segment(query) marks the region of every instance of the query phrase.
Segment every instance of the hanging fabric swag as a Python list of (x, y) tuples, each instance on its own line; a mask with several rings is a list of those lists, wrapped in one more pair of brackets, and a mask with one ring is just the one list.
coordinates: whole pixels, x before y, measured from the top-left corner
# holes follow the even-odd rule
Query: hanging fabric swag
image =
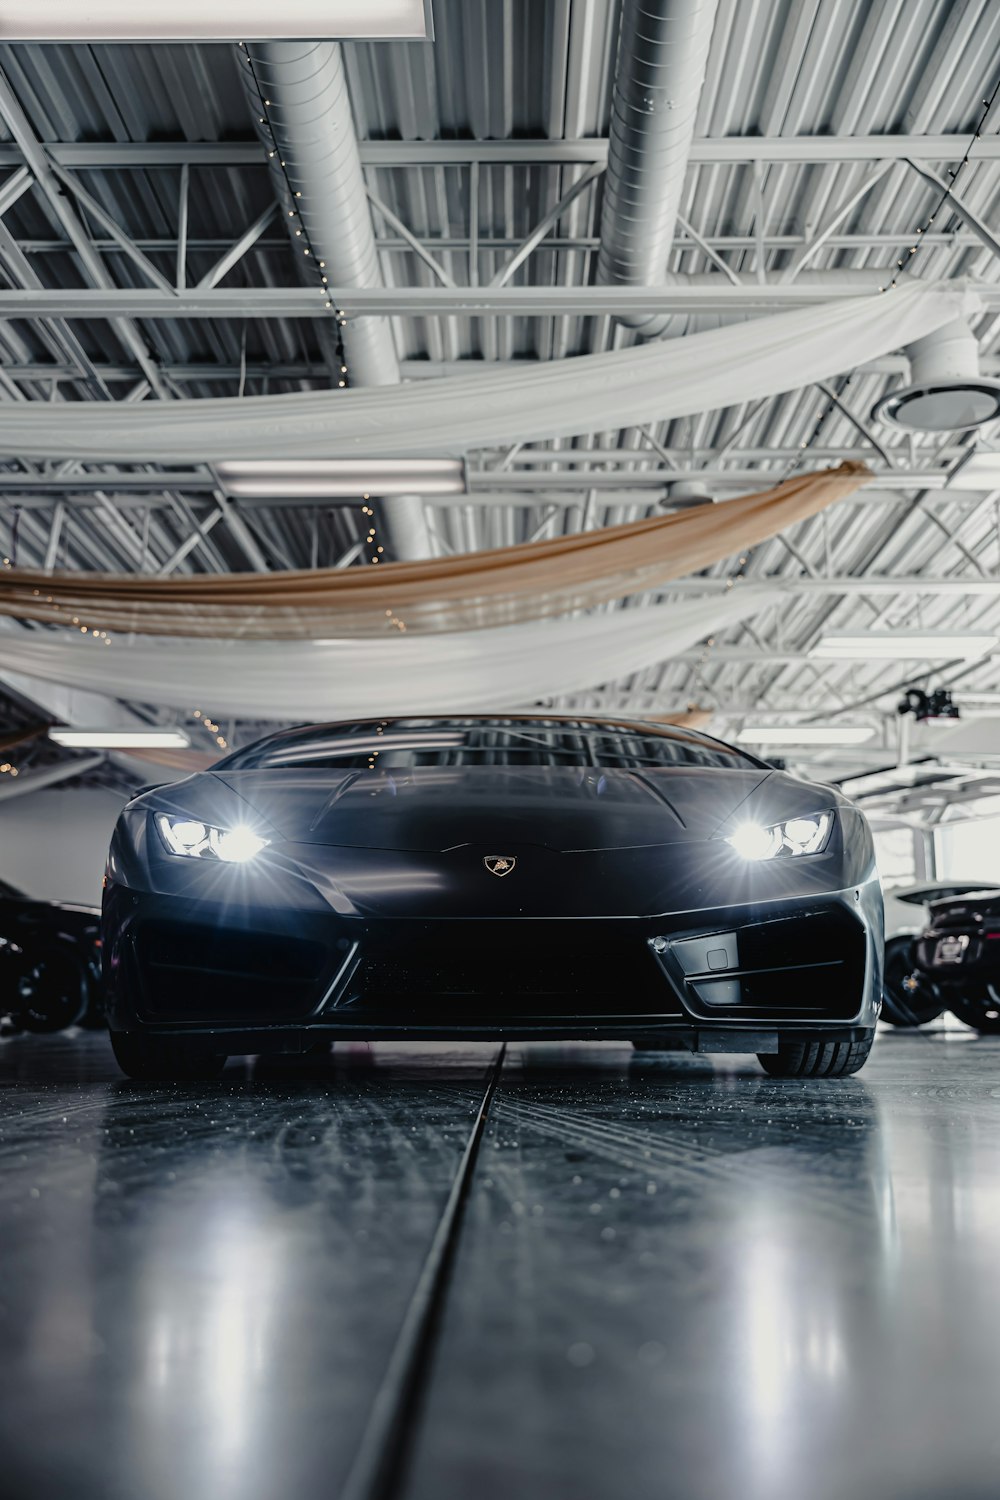
[(720, 408), (798, 388), (878, 358), (977, 308), (975, 294), (955, 284), (909, 281), (880, 296), (876, 291), (618, 351), (498, 369), (487, 373), (414, 382), (400, 386), (239, 398), (182, 399), (168, 402), (104, 403), (97, 419), (91, 403), (0, 403), (0, 452), (24, 458), (166, 463), (252, 459), (456, 455), (492, 443), (525, 442), (615, 429)]
[(656, 664), (781, 600), (780, 590), (750, 585), (721, 597), (698, 597), (666, 605), (431, 637), (286, 642), (190, 640), (93, 643), (76, 633), (4, 634), (3, 670), (131, 700), (190, 711), (197, 706), (211, 713), (277, 721), (355, 718), (386, 714), (446, 713), (525, 706), (541, 699), (594, 688)]
[(708, 567), (772, 537), (858, 489), (872, 476), (864, 464), (846, 463), (834, 470), (802, 476), (760, 493), (593, 532), (575, 533), (535, 543), (381, 567), (151, 578), (137, 575), (49, 574), (0, 569), (0, 614), (38, 621), (141, 634), (270, 639), (395, 635), (473, 630), (563, 614), (650, 590)]

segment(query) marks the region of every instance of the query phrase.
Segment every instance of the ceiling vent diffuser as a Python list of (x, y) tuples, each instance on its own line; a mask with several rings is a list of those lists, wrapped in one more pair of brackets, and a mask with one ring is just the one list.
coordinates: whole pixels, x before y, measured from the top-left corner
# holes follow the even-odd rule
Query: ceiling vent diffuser
[(979, 427), (1000, 417), (1000, 381), (979, 375), (978, 343), (963, 319), (957, 319), (908, 346), (906, 352), (910, 360), (911, 384), (886, 394), (872, 409), (872, 418), (903, 431), (940, 432), (965, 430)]

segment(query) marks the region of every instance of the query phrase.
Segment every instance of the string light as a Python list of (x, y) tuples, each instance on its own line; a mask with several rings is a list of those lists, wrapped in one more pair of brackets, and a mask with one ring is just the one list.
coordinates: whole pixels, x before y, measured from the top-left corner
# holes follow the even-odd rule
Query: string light
[[(1000, 89), (1000, 78), (991, 95), (981, 100), (983, 112), (957, 167), (948, 171), (949, 182), (944, 187), (933, 209), (925, 223), (916, 229), (915, 236), (925, 235), (953, 192), (963, 171), (969, 163), (975, 144), (981, 137), (983, 127)], [(919, 241), (909, 247), (907, 257), (896, 261), (891, 279), (877, 290), (881, 293), (893, 290), (897, 286), (900, 272), (927, 241)]]
[[(982, 101), (983, 113), (957, 168), (950, 172), (950, 183), (943, 191), (924, 224), (918, 227), (912, 237), (916, 241), (909, 248), (904, 258), (896, 260), (891, 278), (877, 289), (883, 294), (896, 288), (902, 270), (909, 267), (913, 257), (927, 241), (919, 238), (925, 234), (943, 208), (962, 171), (968, 163), (976, 141), (980, 139), (983, 124), (1000, 90), (999, 79), (991, 95)], [(799, 466), (805, 454), (817, 441), (828, 419), (837, 408), (837, 402), (831, 397), (844, 395), (851, 383), (851, 376), (844, 376), (839, 386), (824, 403), (810, 434), (799, 443), (799, 454), (780, 475), (783, 481)]]
[[(329, 292), (329, 279), (326, 273), (326, 262), (318, 257), (311, 242), (308, 224), (302, 217), (297, 205), (302, 198), (302, 191), (293, 185), (285, 161), (280, 158), (278, 140), (271, 118), (271, 100), (265, 97), (249, 47), (245, 42), (239, 42), (239, 49), (244, 55), (259, 106), (258, 121), (269, 137), (268, 158), (278, 160), (289, 204), (286, 214), (293, 227), (293, 238), (302, 240), (303, 255), (309, 258), (317, 278), (319, 294), (323, 299), (324, 310), (331, 313), (335, 334), (335, 347), (339, 370), (337, 389), (347, 389), (351, 385), (343, 334), (347, 321), (345, 309), (335, 306)], [(371, 496), (363, 494), (362, 514), (372, 521), (363, 543), (370, 549), (368, 559), (372, 565), (384, 559), (384, 547), (378, 544), (373, 509), (367, 503)]]
[(213, 739), (216, 745), (221, 749), (229, 748), (225, 736), (221, 733), (219, 724), (213, 721), (211, 717), (198, 708), (191, 711), (192, 717), (200, 723)]
[(4, 762), (0, 764), (0, 774), (6, 774), (16, 778), (19, 773), (18, 768), (9, 762)]

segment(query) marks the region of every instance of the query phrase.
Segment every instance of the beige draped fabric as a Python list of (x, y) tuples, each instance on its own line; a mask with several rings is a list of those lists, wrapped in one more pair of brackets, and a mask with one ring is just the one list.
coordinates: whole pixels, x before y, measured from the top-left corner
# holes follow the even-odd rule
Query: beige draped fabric
[(129, 760), (141, 761), (152, 765), (173, 770), (183, 775), (190, 775), (207, 770), (221, 759), (228, 751), (215, 753), (198, 751), (193, 749), (169, 748), (143, 749), (134, 748), (124, 752)]
[(540, 542), (422, 561), (343, 569), (162, 577), (0, 570), (0, 614), (93, 630), (190, 637), (280, 639), (371, 637), (399, 632), (436, 633), (482, 629), (564, 614), (660, 587), (749, 549), (856, 491), (872, 477), (865, 464), (845, 463), (833, 470), (808, 474), (737, 499), (591, 532), (575, 533)]

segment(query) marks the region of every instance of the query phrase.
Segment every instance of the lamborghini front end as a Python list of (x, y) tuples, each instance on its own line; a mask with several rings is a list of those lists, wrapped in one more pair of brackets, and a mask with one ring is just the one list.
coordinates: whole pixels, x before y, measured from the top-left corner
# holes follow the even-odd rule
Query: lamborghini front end
[[(382, 721), (379, 757), (347, 764), (307, 748), (357, 736), (357, 726), (327, 726), (268, 755), (230, 759), (212, 772), (136, 798), (121, 814), (109, 855), (104, 906), (104, 946), (109, 1024), (114, 1035), (183, 1040), (187, 1055), (300, 1051), (331, 1038), (615, 1038), (694, 1050), (775, 1053), (792, 1039), (826, 1045), (870, 1040), (881, 995), (881, 900), (870, 835), (863, 816), (836, 793), (776, 772), (702, 738), (711, 749), (641, 765), (639, 755), (593, 754), (577, 763), (564, 754), (510, 754), (511, 733), (499, 735), (507, 755), (415, 754), (403, 731)], [(631, 733), (660, 749), (659, 738), (635, 728)]]

